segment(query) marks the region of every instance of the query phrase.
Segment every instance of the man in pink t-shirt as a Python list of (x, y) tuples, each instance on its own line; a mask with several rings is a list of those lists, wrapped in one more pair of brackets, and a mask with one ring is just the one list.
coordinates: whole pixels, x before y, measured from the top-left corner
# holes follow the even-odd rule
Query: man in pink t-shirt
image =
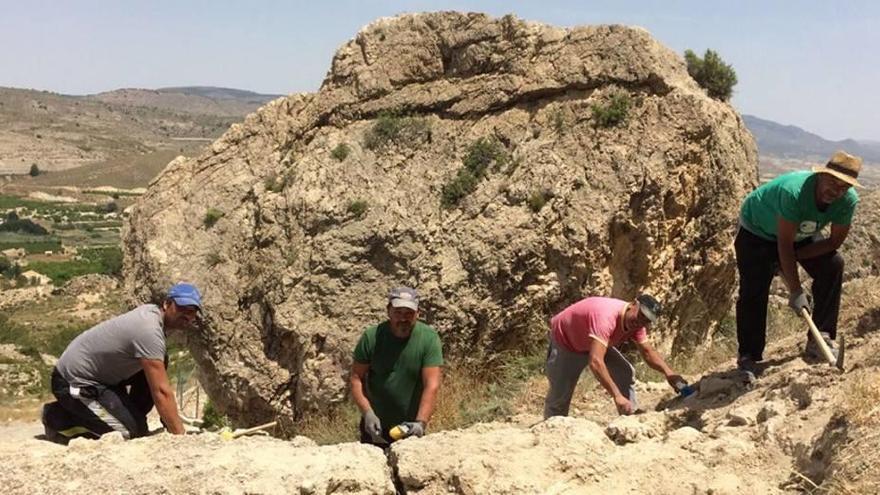
[(630, 303), (618, 299), (603, 297), (588, 297), (568, 307), (552, 318), (546, 367), (546, 372), (550, 385), (545, 402), (544, 417), (568, 415), (571, 399), (580, 374), (588, 363), (592, 373), (611, 396), (620, 414), (632, 414), (637, 408), (634, 386), (634, 368), (615, 346), (630, 340), (634, 341), (643, 358), (650, 367), (664, 374), (669, 384), (679, 392), (688, 384), (680, 375), (674, 373), (661, 356), (648, 342), (646, 328), (655, 322), (661, 311), (660, 305), (651, 295), (643, 294)]

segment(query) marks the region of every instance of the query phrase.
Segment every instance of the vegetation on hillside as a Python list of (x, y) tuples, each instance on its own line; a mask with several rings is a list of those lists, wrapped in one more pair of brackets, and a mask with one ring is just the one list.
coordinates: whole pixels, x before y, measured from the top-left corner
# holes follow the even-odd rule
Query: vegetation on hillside
[(62, 285), (75, 277), (88, 274), (102, 274), (114, 276), (121, 276), (122, 262), (122, 251), (118, 246), (111, 247), (86, 249), (81, 250), (76, 258), (66, 261), (33, 261), (29, 263), (28, 268), (48, 276), (54, 285)]
[(702, 59), (692, 51), (688, 49), (684, 54), (688, 72), (691, 76), (701, 87), (705, 89), (710, 97), (724, 101), (728, 101), (732, 96), (734, 87), (738, 82), (736, 74), (732, 66), (724, 62), (715, 51), (707, 49)]
[(29, 219), (25, 218), (20, 218), (14, 210), (7, 212), (3, 221), (0, 225), (0, 232), (16, 232), (33, 235), (46, 235), (49, 233), (45, 228)]
[(413, 116), (405, 116), (398, 112), (385, 111), (379, 114), (373, 124), (364, 134), (364, 146), (368, 149), (377, 151), (391, 144), (413, 144), (430, 139), (430, 123), (426, 118)]
[(348, 213), (352, 214), (356, 218), (361, 218), (366, 212), (369, 208), (369, 205), (367, 201), (362, 199), (357, 199), (348, 203), (347, 208)]
[(339, 143), (331, 152), (331, 156), (338, 161), (342, 162), (347, 158), (350, 153), (350, 147), (345, 143)]
[(608, 101), (604, 103), (591, 105), (593, 122), (595, 127), (608, 128), (619, 125), (625, 122), (627, 118), (631, 104), (631, 99), (627, 93), (619, 92), (612, 95)]
[(511, 162), (511, 158), (502, 144), (494, 138), (480, 138), (469, 146), (463, 161), (463, 167), (457, 172), (456, 176), (442, 187), (441, 194), (441, 205), (447, 209), (455, 207), (463, 198), (474, 191), (490, 169), (496, 171)]
[(209, 229), (215, 225), (217, 221), (225, 215), (225, 213), (217, 209), (213, 208), (208, 208), (204, 217), (203, 221), (205, 228)]

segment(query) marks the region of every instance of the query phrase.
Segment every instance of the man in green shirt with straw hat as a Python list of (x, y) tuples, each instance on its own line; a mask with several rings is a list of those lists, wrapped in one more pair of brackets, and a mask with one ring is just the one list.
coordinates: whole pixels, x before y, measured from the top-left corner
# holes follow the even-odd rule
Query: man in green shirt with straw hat
[[(837, 251), (848, 235), (858, 198), (853, 186), (861, 187), (857, 179), (862, 165), (862, 159), (838, 150), (824, 166), (816, 166), (810, 171), (799, 171), (783, 174), (755, 189), (744, 200), (740, 214), (740, 227), (734, 243), (740, 284), (736, 307), (737, 335), (739, 346), (737, 365), (751, 380), (759, 370), (757, 363), (762, 360), (766, 342), (766, 318), (770, 284), (776, 273), (780, 272), (789, 291), (789, 306), (800, 316), (802, 309), (807, 309), (824, 339), (831, 345), (836, 336), (844, 265), (843, 259)], [(813, 279), (812, 289), (813, 301), (812, 308), (802, 285), (798, 271), (799, 263)], [(818, 355), (816, 343), (808, 336), (806, 355), (812, 358)], [(830, 237), (823, 237), (822, 230), (830, 224)]]

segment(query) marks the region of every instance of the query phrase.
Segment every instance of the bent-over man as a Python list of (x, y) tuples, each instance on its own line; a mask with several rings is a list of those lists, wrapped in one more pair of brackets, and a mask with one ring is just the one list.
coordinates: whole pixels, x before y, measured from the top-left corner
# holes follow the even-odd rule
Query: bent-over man
[[(789, 291), (789, 306), (800, 316), (802, 309), (807, 309), (823, 337), (836, 353), (833, 342), (836, 337), (843, 277), (844, 261), (837, 251), (848, 235), (858, 198), (853, 186), (859, 186), (857, 179), (862, 163), (859, 158), (838, 150), (824, 166), (814, 167), (812, 171), (799, 171), (783, 174), (757, 188), (745, 198), (740, 211), (740, 225), (735, 241), (735, 250), (740, 283), (736, 309), (737, 337), (739, 346), (737, 364), (739, 369), (754, 378), (765, 349), (767, 309), (770, 285), (776, 273), (780, 272)], [(812, 308), (804, 291), (797, 268), (799, 263), (813, 279), (812, 288), (813, 303)], [(819, 356), (817, 345), (808, 334), (805, 354), (811, 358)], [(824, 238), (820, 232), (830, 223), (830, 237)]]
[(552, 318), (547, 358), (545, 370), (550, 386), (545, 400), (544, 417), (567, 416), (574, 391), (582, 371), (588, 364), (592, 373), (611, 397), (620, 415), (629, 415), (637, 410), (634, 368), (616, 347), (629, 340), (633, 341), (645, 361), (651, 368), (661, 372), (672, 387), (678, 391), (687, 386), (687, 382), (670, 368), (659, 353), (648, 343), (647, 328), (656, 321), (661, 311), (660, 305), (651, 295), (643, 294), (631, 302), (605, 297), (589, 297), (571, 305)]

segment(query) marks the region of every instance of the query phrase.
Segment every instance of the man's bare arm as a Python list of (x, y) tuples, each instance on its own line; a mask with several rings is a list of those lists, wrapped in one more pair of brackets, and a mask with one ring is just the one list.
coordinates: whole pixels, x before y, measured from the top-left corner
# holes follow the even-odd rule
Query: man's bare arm
[(169, 381), (163, 360), (153, 359), (140, 359), (150, 390), (155, 406), (165, 426), (171, 434), (184, 434), (185, 432), (181, 419), (179, 415), (176, 402), (172, 388)]
[(605, 356), (607, 349), (603, 343), (595, 339), (591, 339), (589, 354), (589, 367), (591, 371), (603, 387), (613, 398), (622, 397), (622, 394), (614, 382), (605, 364)]
[(370, 363), (361, 363), (353, 362), (350, 376), (350, 389), (352, 397), (361, 412), (365, 413), (372, 410), (371, 405), (364, 391), (366, 376), (370, 367)]
[(796, 256), (794, 248), (795, 236), (797, 229), (797, 225), (784, 219), (779, 217), (777, 223), (777, 248), (779, 260), (783, 278), (791, 294), (802, 290), (796, 263)]
[(815, 242), (811, 243), (797, 250), (796, 255), (797, 259), (807, 259), (819, 256), (839, 249), (848, 235), (850, 229), (849, 225), (831, 225), (831, 237)]
[(419, 409), (417, 415), (416, 420), (428, 423), (433, 413), (435, 407), (436, 397), (441, 383), (442, 373), (440, 366), (428, 367), (422, 368), (421, 374), (423, 383), (423, 391), (420, 400)]

